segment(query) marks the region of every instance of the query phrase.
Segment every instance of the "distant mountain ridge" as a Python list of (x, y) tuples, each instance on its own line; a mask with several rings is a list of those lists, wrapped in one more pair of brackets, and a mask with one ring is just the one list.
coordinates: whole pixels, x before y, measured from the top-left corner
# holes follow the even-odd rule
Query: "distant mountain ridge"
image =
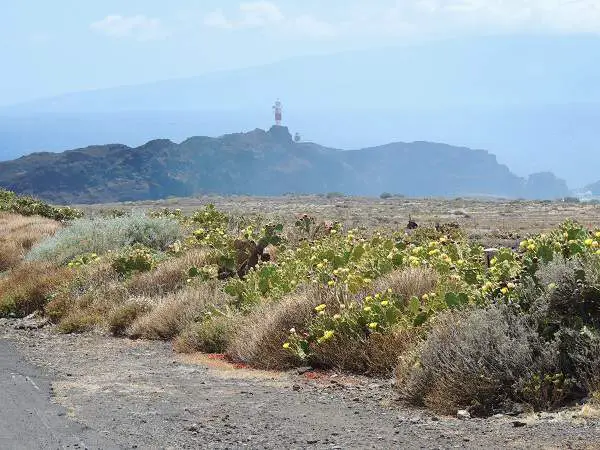
[(600, 53), (600, 35), (587, 34), (551, 36), (536, 34), (431, 40), (424, 42), (322, 55), (304, 55), (269, 64), (141, 84), (66, 94), (15, 105), (0, 107), (0, 161), (9, 160), (34, 151), (51, 151), (117, 142), (136, 147), (152, 139), (169, 138), (177, 142), (196, 134), (219, 136), (232, 130), (250, 130), (258, 123), (270, 123), (272, 102), (279, 96), (284, 104), (284, 120), (312, 141), (343, 149), (371, 147), (383, 142), (409, 142), (425, 140), (488, 149), (520, 176), (543, 170), (553, 171), (576, 189), (596, 181), (600, 157), (597, 147), (597, 125), (600, 121), (600, 62), (590, 56)]
[(350, 195), (376, 196), (388, 192), (412, 196), (453, 196), (478, 195), (520, 198), (556, 198), (570, 195), (566, 183), (549, 173), (535, 174), (526, 179), (516, 176), (505, 166), (498, 163), (495, 156), (485, 151), (428, 142), (394, 143), (365, 149), (345, 151), (325, 147), (312, 143), (295, 143), (287, 127), (275, 126), (268, 131), (261, 130), (225, 135), (221, 137), (192, 137), (178, 144), (164, 139), (154, 140), (135, 148), (117, 144), (94, 146), (57, 153), (34, 153), (15, 160), (0, 163), (0, 186), (21, 193), (31, 194), (55, 203), (95, 203), (157, 199), (173, 196), (189, 196), (207, 193), (263, 195), (281, 195), (285, 193), (316, 193), (341, 192)]

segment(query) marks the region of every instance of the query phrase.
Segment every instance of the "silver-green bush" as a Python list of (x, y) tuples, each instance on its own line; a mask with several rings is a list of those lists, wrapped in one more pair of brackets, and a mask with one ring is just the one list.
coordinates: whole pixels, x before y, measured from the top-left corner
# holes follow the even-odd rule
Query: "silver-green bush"
[(108, 218), (80, 219), (75, 221), (69, 226), (59, 231), (52, 237), (43, 241), (37, 245), (27, 254), (26, 259), (33, 261), (50, 261), (62, 264), (67, 262), (81, 254), (93, 252), (99, 255), (135, 244), (141, 244), (152, 249), (163, 250), (183, 236), (179, 223), (174, 220), (166, 218), (152, 218), (141, 215), (133, 215), (124, 217)]

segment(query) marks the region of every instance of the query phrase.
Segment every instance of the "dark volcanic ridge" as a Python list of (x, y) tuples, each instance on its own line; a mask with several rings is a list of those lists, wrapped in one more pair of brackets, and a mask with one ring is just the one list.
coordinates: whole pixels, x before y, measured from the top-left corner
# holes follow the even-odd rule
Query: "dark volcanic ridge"
[(24, 194), (30, 194), (55, 203), (95, 203), (150, 200), (206, 194), (282, 195), (288, 193), (316, 194), (338, 192), (350, 195), (377, 196), (384, 192), (416, 197), (492, 196), (509, 198), (554, 199), (570, 195), (566, 183), (547, 172), (532, 175), (526, 179), (513, 174), (506, 166), (498, 163), (495, 156), (486, 151), (429, 142), (393, 143), (376, 147), (345, 151), (325, 147), (312, 143), (294, 142), (287, 127), (274, 126), (268, 131), (257, 129), (250, 132), (225, 135), (221, 137), (192, 137), (178, 144), (168, 140), (154, 140), (135, 148), (117, 144), (94, 146), (57, 153), (34, 153), (12, 161), (0, 163), (0, 186)]

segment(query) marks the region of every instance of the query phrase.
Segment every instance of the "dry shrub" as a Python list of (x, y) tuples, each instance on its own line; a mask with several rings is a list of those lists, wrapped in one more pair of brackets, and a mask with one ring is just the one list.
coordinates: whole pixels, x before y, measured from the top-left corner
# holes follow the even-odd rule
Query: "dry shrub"
[(0, 316), (5, 316), (11, 314), (22, 317), (44, 308), (50, 297), (71, 281), (74, 275), (72, 270), (43, 263), (25, 263), (10, 271), (0, 278)]
[(108, 327), (111, 334), (115, 336), (122, 336), (126, 334), (126, 331), (137, 318), (150, 312), (152, 308), (152, 300), (145, 298), (135, 298), (129, 300), (122, 304), (116, 306), (108, 315)]
[(129, 283), (128, 287), (133, 296), (162, 296), (179, 290), (185, 287), (188, 276), (188, 272), (191, 267), (203, 267), (207, 262), (208, 252), (204, 249), (193, 249), (180, 257), (168, 259), (160, 264), (156, 269), (149, 272), (142, 273), (132, 278)]
[(62, 333), (81, 333), (91, 331), (95, 328), (102, 322), (102, 317), (99, 315), (89, 311), (75, 310), (65, 316), (58, 326), (58, 330)]
[(416, 346), (422, 329), (416, 328), (409, 329), (400, 329), (385, 334), (373, 333), (368, 336), (346, 335), (338, 333), (331, 339), (315, 346), (311, 361), (313, 365), (329, 367), (335, 369), (368, 375), (388, 377), (392, 375), (402, 355)]
[(108, 261), (101, 261), (81, 267), (72, 271), (75, 275), (68, 285), (64, 286), (45, 307), (44, 312), (53, 322), (58, 322), (73, 310), (78, 309), (90, 309), (93, 305), (96, 310), (110, 309), (111, 305), (123, 301), (128, 294), (124, 286), (118, 282), (118, 277)]
[(262, 305), (256, 310), (243, 319), (235, 332), (230, 344), (227, 349), (227, 354), (234, 359), (264, 369), (285, 369), (299, 365), (301, 361), (288, 350), (282, 348), (282, 344), (287, 340), (291, 328), (302, 328), (310, 320), (317, 305), (333, 301), (326, 291), (313, 288), (309, 288), (287, 296), (279, 301)]
[(0, 212), (0, 230), (2, 230), (0, 237), (0, 272), (5, 271), (16, 266), (23, 260), (24, 256), (32, 247), (35, 244), (44, 238), (53, 235), (61, 226), (58, 222), (40, 217), (36, 216), (27, 217), (15, 214), (5, 213)]
[(517, 397), (518, 385), (538, 373), (552, 373), (554, 365), (553, 356), (534, 330), (530, 328), (523, 317), (516, 314), (507, 306), (494, 306), (489, 308), (445, 313), (436, 320), (427, 339), (418, 350), (402, 358), (397, 370), (397, 385), (403, 398), (414, 404), (427, 406), (440, 413), (453, 414), (459, 409), (468, 409), (474, 414), (486, 415)]
[(239, 319), (238, 316), (217, 315), (203, 321), (191, 323), (174, 341), (174, 351), (181, 353), (191, 353), (195, 352), (214, 353), (221, 353), (225, 351), (233, 335)]
[(379, 293), (391, 288), (395, 294), (399, 294), (405, 299), (409, 299), (413, 296), (420, 297), (435, 290), (438, 280), (438, 275), (433, 269), (427, 268), (407, 268), (394, 271), (378, 279), (374, 283), (374, 287)]
[(136, 319), (128, 329), (127, 334), (132, 338), (155, 339), (170, 339), (182, 332), (190, 324), (199, 320), (211, 305), (223, 305), (227, 299), (216, 282), (204, 283), (198, 286), (190, 287), (178, 292), (169, 294), (159, 300), (151, 312)]
[(22, 260), (24, 255), (23, 253), (23, 249), (18, 243), (13, 241), (5, 242), (0, 241), (0, 272), (5, 271), (17, 266)]

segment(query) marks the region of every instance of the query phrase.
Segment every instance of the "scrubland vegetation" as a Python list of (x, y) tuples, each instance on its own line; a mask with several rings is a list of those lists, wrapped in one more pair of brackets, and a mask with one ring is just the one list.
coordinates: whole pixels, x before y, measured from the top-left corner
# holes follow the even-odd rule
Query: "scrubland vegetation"
[[(19, 215), (18, 209), (0, 216), (4, 232), (0, 238), (0, 316), (24, 316), (38, 310), (47, 316), (65, 333), (95, 330), (131, 338), (173, 340), (175, 351), (226, 353), (230, 359), (258, 368), (283, 369), (308, 365), (379, 377), (395, 377), (397, 391), (405, 401), (451, 415), (461, 408), (484, 417), (520, 404), (536, 410), (552, 409), (580, 401), (597, 401), (600, 394), (600, 232), (568, 220), (550, 232), (528, 236), (518, 247), (486, 250), (453, 224), (407, 229), (345, 229), (341, 223), (321, 222), (306, 214), (286, 223), (270, 223), (259, 218), (230, 216), (209, 205), (189, 215), (177, 210), (160, 210), (146, 214), (81, 218), (73, 209), (68, 223)], [(2, 199), (18, 204), (8, 193)]]

